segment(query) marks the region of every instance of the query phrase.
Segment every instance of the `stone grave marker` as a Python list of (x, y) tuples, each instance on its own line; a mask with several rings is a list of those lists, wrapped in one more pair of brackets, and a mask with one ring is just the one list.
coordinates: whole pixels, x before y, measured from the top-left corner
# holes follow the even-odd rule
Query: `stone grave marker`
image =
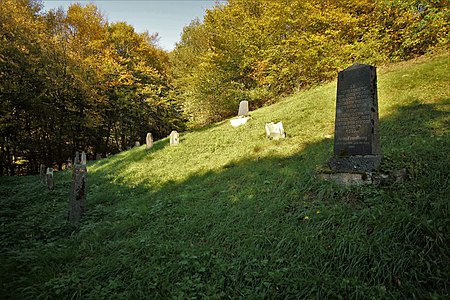
[(239, 106), (238, 115), (239, 116), (244, 116), (249, 114), (248, 101), (241, 101)]
[(101, 160), (102, 158), (102, 154), (101, 153), (97, 153), (96, 156), (95, 160), (96, 159), (97, 160)]
[(46, 178), (47, 186), (49, 190), (53, 190), (54, 188), (53, 170), (53, 168), (52, 167), (48, 167), (46, 171)]
[(378, 109), (376, 68), (369, 65), (359, 64), (355, 64), (350, 67), (338, 73), (338, 77), (334, 145), (334, 156), (330, 162), (330, 166), (334, 171), (343, 172), (371, 172), (379, 167), (381, 160)]
[(40, 180), (43, 185), (47, 184), (46, 183), (46, 168), (44, 164), (40, 164), (39, 172), (40, 174)]
[(265, 126), (266, 134), (267, 138), (271, 139), (278, 140), (282, 138), (285, 138), (286, 136), (282, 123), (282, 122), (275, 123), (271, 122), (270, 123), (266, 123)]
[(72, 167), (72, 160), (69, 158), (68, 157), (67, 162), (66, 169), (71, 169)]
[(172, 131), (170, 135), (170, 145), (173, 146), (178, 145), (179, 143), (179, 133), (176, 131)]
[(69, 200), (69, 209), (68, 218), (70, 222), (74, 223), (79, 222), (84, 213), (86, 209), (86, 198), (87, 176), (86, 155), (83, 151), (82, 155), (81, 162), (79, 156), (79, 152), (76, 152), (76, 156), (74, 160), (72, 183)]
[(147, 133), (146, 140), (146, 149), (151, 149), (153, 146), (153, 140), (152, 133)]
[(139, 147), (140, 146), (140, 142), (139, 141), (135, 141), (134, 147)]

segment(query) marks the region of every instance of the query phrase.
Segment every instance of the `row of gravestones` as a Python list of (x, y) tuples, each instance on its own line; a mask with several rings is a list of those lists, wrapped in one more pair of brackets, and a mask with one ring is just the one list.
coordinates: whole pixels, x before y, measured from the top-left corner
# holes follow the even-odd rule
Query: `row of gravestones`
[[(170, 144), (171, 146), (178, 145), (179, 143), (179, 133), (176, 131), (172, 131), (170, 135), (169, 134)], [(147, 150), (152, 148), (154, 143), (152, 134), (151, 133), (147, 133), (146, 140), (146, 148)], [(135, 146), (140, 146), (140, 143), (137, 141), (135, 144)]]

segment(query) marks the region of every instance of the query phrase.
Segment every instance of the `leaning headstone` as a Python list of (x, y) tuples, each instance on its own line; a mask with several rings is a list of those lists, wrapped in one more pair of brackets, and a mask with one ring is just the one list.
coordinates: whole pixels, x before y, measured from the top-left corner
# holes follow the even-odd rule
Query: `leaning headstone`
[(369, 65), (355, 64), (350, 67), (340, 72), (338, 76), (334, 146), (334, 156), (330, 162), (331, 169), (338, 172), (370, 172), (378, 168), (381, 162), (381, 157), (379, 127), (376, 68)]
[(282, 138), (285, 138), (286, 136), (282, 123), (282, 122), (275, 123), (271, 122), (270, 123), (266, 123), (265, 126), (266, 134), (267, 138), (271, 139), (278, 140)]
[(84, 152), (82, 154), (82, 158), (80, 163), (79, 156), (78, 151), (74, 161), (72, 183), (69, 200), (69, 210), (68, 217), (69, 221), (75, 223), (79, 221), (82, 217), (86, 209), (86, 195), (87, 177), (86, 156)]
[(140, 142), (139, 141), (135, 141), (134, 147), (139, 147), (140, 146)]
[(239, 107), (238, 116), (244, 116), (249, 114), (248, 101), (241, 101)]
[(173, 146), (178, 145), (179, 143), (179, 133), (176, 131), (172, 131), (170, 135), (170, 145)]
[(153, 140), (152, 133), (147, 133), (146, 140), (146, 149), (151, 149), (153, 146)]
[(54, 188), (53, 170), (53, 168), (52, 167), (48, 167), (46, 171), (46, 177), (47, 187), (49, 190), (53, 190)]

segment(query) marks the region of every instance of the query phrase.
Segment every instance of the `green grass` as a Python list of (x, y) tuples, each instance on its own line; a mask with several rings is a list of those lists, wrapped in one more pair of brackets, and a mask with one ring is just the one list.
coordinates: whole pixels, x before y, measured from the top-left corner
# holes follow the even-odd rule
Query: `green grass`
[[(150, 152), (142, 146), (88, 165), (88, 213), (78, 226), (65, 222), (71, 176), (67, 171), (55, 174), (56, 190), (49, 191), (39, 184), (39, 177), (0, 178), (0, 251), (0, 299), (163, 299), (232, 298), (255, 299), (265, 298), (312, 299), (449, 299), (449, 242), (450, 118), (449, 55), (438, 55), (378, 69), (380, 125), (384, 170), (408, 168), (409, 180), (384, 186), (342, 187), (315, 179), (314, 174), (331, 157), (333, 141), (328, 136), (333, 134), (336, 86), (334, 82), (291, 96), (276, 104), (251, 112), (252, 120), (235, 129), (227, 121), (181, 135), (181, 144), (170, 148), (167, 139), (158, 141)], [(285, 140), (273, 141), (265, 139), (264, 122), (282, 121), (288, 135)]]

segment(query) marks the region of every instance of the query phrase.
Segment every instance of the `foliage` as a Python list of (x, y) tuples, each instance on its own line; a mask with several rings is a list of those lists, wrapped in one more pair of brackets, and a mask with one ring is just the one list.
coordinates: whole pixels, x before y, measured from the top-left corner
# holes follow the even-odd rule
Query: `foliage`
[(60, 165), (78, 150), (83, 150), (93, 157), (97, 154), (117, 153), (133, 145), (136, 140), (142, 142), (149, 131), (156, 138), (164, 137), (173, 129), (184, 129), (184, 120), (179, 109), (175, 104), (169, 76), (168, 54), (156, 46), (156, 36), (151, 36), (147, 33), (137, 34), (133, 27), (123, 22), (109, 24), (94, 4), (72, 4), (66, 12), (59, 10), (42, 13), (38, 1), (6, 0), (0, 9), (0, 94), (2, 105), (0, 109), (0, 174), (16, 174), (15, 164), (22, 159), (29, 160), (28, 171), (36, 171), (40, 163), (49, 165), (56, 162)]
[(192, 125), (211, 123), (236, 114), (239, 101), (248, 100), (253, 109), (272, 102), (281, 95), (288, 94), (334, 78), (337, 71), (355, 62), (377, 64), (408, 59), (425, 53), (434, 47), (447, 45), (449, 29), (448, 23), (449, 11), (444, 1), (386, 0), (375, 1), (363, 0), (353, 1), (305, 0), (301, 1), (269, 0), (231, 0), (224, 4), (219, 4), (213, 9), (208, 11), (202, 23), (197, 20), (185, 28), (180, 42), (172, 54), (175, 83), (179, 94), (179, 99), (192, 116)]
[[(0, 288), (2, 297), (23, 299), (172, 298), (190, 299), (194, 298), (383, 299), (444, 299), (449, 297), (448, 273), (450, 259), (448, 231), (449, 225), (448, 204), (450, 169), (448, 154), (450, 139), (448, 130), (450, 105), (448, 59), (447, 53), (434, 57), (426, 57), (378, 69), (380, 126), (384, 171), (408, 168), (409, 179), (384, 186), (340, 187), (314, 178), (316, 168), (324, 164), (332, 155), (332, 140), (326, 137), (334, 130), (336, 81), (282, 99), (279, 103), (251, 112), (252, 120), (236, 129), (224, 122), (182, 134), (179, 146), (170, 147), (167, 139), (158, 140), (150, 151), (139, 147), (88, 164), (88, 211), (82, 223), (74, 226), (65, 222), (71, 173), (55, 172), (56, 189), (50, 192), (39, 184), (38, 176), (0, 178), (0, 221)], [(287, 139), (276, 141), (265, 139), (264, 122), (281, 120), (288, 134)]]

